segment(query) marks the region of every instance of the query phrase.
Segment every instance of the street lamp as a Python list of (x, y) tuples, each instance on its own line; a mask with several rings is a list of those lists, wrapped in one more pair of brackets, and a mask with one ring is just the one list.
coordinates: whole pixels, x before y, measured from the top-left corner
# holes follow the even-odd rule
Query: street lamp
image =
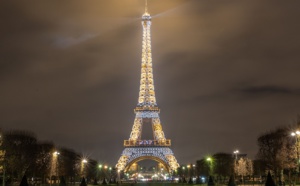
[(195, 176), (196, 170), (196, 165), (194, 164), (192, 165), (193, 169), (193, 176)]
[(56, 170), (55, 168), (56, 172), (56, 176), (58, 176), (58, 155), (61, 154), (57, 151), (56, 150), (53, 154), (53, 157), (54, 155), (56, 162), (56, 166), (55, 164)]
[(54, 151), (52, 155), (52, 166), (51, 164), (53, 171), (54, 174), (55, 172), (55, 176), (56, 178), (54, 179), (58, 179), (58, 155), (59, 155), (61, 154), (57, 151)]
[(112, 168), (112, 167), (109, 167), (109, 178), (111, 182), (112, 176), (111, 172)]
[(298, 130), (293, 132), (292, 131), (291, 136), (294, 136), (296, 139), (296, 144), (295, 142), (297, 157), (297, 163), (298, 167), (297, 168), (297, 172), (299, 172), (300, 161), (299, 152), (299, 142), (300, 130), (299, 132)]
[(184, 166), (182, 167), (183, 177), (185, 177), (185, 167)]
[(297, 130), (297, 131), (291, 133), (292, 137), (293, 136), (299, 135), (298, 136), (300, 135), (300, 131)]
[(84, 164), (88, 162), (86, 159), (83, 159), (82, 162)]
[(86, 170), (85, 165), (86, 164), (88, 163), (87, 159), (84, 158), (83, 160), (82, 158), (81, 165), (82, 176), (87, 176), (85, 175), (86, 171), (85, 168)]
[(190, 176), (190, 165), (187, 165), (188, 173), (189, 178)]
[(119, 169), (117, 170), (118, 174), (117, 177), (118, 175), (118, 183), (120, 183), (120, 170)]
[(212, 167), (212, 159), (213, 158), (209, 157), (205, 160), (208, 162), (209, 162), (209, 175), (213, 174), (212, 173), (212, 169), (211, 171)]
[(234, 168), (233, 170), (234, 172), (234, 176), (237, 170), (237, 158), (239, 151), (240, 150), (236, 150), (233, 152), (235, 156), (234, 164)]
[(235, 154), (235, 158), (237, 161), (237, 156), (239, 152), (239, 150), (235, 150), (233, 153)]
[(99, 174), (101, 179), (102, 174), (102, 164), (99, 164), (98, 166), (99, 170), (97, 172), (97, 177), (100, 177), (98, 176)]

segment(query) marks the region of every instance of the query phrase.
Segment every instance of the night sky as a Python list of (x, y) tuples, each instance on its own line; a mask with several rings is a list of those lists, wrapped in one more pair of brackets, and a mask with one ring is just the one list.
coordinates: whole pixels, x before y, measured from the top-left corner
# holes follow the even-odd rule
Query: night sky
[[(160, 116), (165, 136), (172, 140), (172, 147), (179, 164), (192, 163), (206, 155), (221, 152), (231, 153), (236, 149), (254, 159), (257, 152), (256, 140), (258, 136), (279, 126), (294, 124), (300, 111), (300, 10), (300, 1), (264, 1), (258, 0), (238, 1), (164, 0), (148, 0), (149, 12), (152, 16), (152, 51), (156, 96), (161, 112)], [(31, 131), (37, 134), (38, 139), (52, 141), (59, 146), (67, 147), (97, 160), (115, 165), (123, 150), (123, 141), (129, 137), (135, 116), (133, 110), (137, 103), (139, 87), (142, 38), (141, 17), (144, 11), (144, 0), (121, 0), (61, 1), (57, 0), (33, 1), (0, 1), (0, 126), (3, 130), (18, 129)]]

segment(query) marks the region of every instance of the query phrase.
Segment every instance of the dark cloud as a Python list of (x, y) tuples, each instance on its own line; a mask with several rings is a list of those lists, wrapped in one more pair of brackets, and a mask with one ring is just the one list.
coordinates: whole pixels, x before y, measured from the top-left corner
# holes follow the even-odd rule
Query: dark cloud
[[(299, 8), (299, 1), (275, 1), (269, 2), (255, 1), (224, 1), (220, 2), (189, 0), (150, 0), (149, 9), (152, 16), (152, 43), (154, 78), (157, 99), (160, 107), (162, 124), (167, 138), (172, 139), (173, 149), (180, 163), (185, 163), (196, 160), (206, 154), (220, 151), (229, 152), (236, 148), (252, 157), (256, 155), (256, 139), (259, 134), (278, 126), (292, 123), (300, 109), (299, 86), (300, 53), (298, 52), (300, 43)], [(115, 164), (123, 148), (123, 140), (128, 139), (134, 119), (133, 110), (137, 102), (139, 84), (142, 31), (140, 20), (144, 10), (144, 1), (136, 0), (113, 0), (92, 2), (78, 1), (67, 2), (55, 1), (5, 1), (0, 4), (0, 122), (3, 129), (23, 129), (33, 131), (43, 140), (53, 140), (57, 145), (69, 147), (100, 160)]]
[(283, 94), (299, 94), (299, 91), (294, 91), (289, 88), (284, 87), (274, 86), (268, 85), (270, 86), (264, 86), (248, 87), (241, 89), (241, 92), (250, 95), (266, 95)]

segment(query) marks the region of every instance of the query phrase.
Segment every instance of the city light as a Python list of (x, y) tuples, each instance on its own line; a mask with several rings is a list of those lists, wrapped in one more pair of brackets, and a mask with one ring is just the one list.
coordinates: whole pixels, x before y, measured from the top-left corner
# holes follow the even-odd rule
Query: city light
[(85, 158), (84, 160), (83, 158), (82, 163), (87, 163), (88, 162)]
[(298, 136), (300, 135), (300, 131), (297, 130), (297, 131), (291, 133), (292, 137), (293, 136), (299, 135)]
[(235, 154), (235, 159), (237, 159), (237, 155), (239, 152), (239, 150), (235, 150), (233, 153)]

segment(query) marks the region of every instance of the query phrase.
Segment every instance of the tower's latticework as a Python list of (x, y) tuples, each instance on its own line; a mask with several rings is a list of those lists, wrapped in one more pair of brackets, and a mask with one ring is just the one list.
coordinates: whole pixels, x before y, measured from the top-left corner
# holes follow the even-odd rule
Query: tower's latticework
[[(139, 94), (138, 102), (137, 106), (134, 110), (135, 114), (136, 114), (129, 140), (125, 140), (124, 143), (125, 148), (116, 166), (118, 170), (122, 171), (126, 171), (133, 163), (145, 159), (150, 159), (155, 160), (163, 164), (170, 171), (176, 170), (179, 166), (176, 159), (173, 154), (172, 150), (170, 149), (171, 143), (171, 139), (166, 139), (162, 128), (159, 116), (160, 109), (157, 106), (155, 95), (154, 83), (153, 78), (152, 58), (151, 45), (151, 35), (150, 31), (151, 23), (151, 17), (147, 10), (147, 3), (146, 5), (145, 13), (142, 17), (143, 34), (142, 49), (141, 76)], [(147, 123), (144, 121), (150, 121), (152, 125), (153, 133), (153, 139), (149, 140), (142, 140), (142, 129), (143, 123)]]

